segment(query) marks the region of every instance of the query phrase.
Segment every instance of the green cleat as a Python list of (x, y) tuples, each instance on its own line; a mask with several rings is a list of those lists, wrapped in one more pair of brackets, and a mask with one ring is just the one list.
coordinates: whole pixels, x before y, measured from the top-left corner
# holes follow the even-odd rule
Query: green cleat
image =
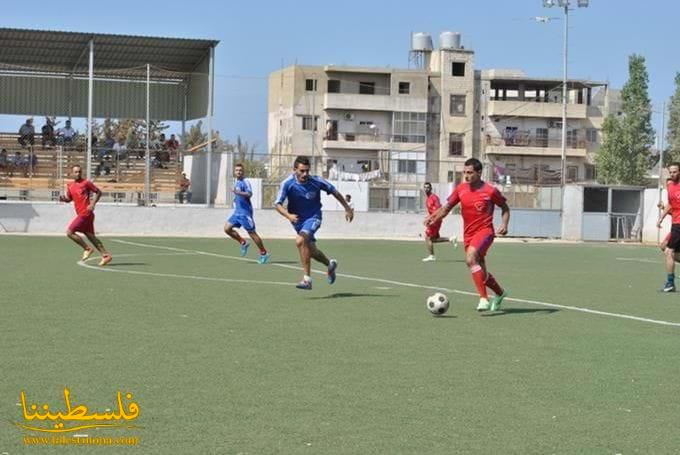
[(504, 290), (502, 294), (500, 296), (496, 296), (491, 299), (489, 311), (497, 311), (501, 310), (501, 305), (503, 300), (507, 295), (507, 291)]

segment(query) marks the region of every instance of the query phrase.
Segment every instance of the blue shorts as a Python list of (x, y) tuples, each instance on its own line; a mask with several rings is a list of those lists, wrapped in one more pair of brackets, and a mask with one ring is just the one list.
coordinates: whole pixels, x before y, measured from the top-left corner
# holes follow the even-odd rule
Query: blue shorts
[(234, 213), (228, 218), (227, 222), (237, 228), (243, 227), (246, 231), (250, 233), (255, 231), (255, 224), (253, 219), (251, 215)]
[(314, 235), (318, 230), (322, 223), (321, 219), (317, 217), (313, 217), (300, 221), (292, 225), (298, 234), (303, 233), (307, 234), (309, 241), (313, 242), (317, 241)]

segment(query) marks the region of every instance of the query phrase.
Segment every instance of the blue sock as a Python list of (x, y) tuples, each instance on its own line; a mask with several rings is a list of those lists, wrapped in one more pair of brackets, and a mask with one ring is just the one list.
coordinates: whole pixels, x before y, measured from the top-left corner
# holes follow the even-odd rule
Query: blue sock
[(667, 282), (670, 283), (674, 283), (674, 274), (671, 273), (667, 275)]

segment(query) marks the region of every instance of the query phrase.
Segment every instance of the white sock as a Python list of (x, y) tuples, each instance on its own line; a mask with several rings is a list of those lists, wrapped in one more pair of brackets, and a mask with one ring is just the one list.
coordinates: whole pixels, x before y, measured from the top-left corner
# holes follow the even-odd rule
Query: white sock
[(312, 280), (310, 276), (306, 275), (304, 275), (303, 278), (303, 280), (307, 282), (311, 282)]

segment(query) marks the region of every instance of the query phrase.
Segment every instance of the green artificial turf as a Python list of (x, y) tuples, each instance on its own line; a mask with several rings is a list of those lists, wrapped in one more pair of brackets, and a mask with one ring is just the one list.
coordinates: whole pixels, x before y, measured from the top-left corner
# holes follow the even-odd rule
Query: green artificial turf
[[(381, 453), (625, 454), (675, 453), (680, 446), (680, 432), (676, 431), (680, 407), (680, 328), (522, 301), (530, 300), (680, 324), (680, 295), (659, 293), (665, 274), (658, 250), (647, 247), (596, 244), (496, 243), (488, 256), (489, 269), (511, 293), (501, 313), (481, 315), (475, 311), (477, 298), (453, 291), (475, 291), (460, 250), (443, 243), (435, 246), (438, 262), (422, 263), (424, 244), (410, 242), (321, 240), (318, 245), (340, 263), (338, 281), (330, 287), (322, 274), (315, 275), (312, 292), (293, 288), (301, 276), (293, 240), (268, 241), (273, 263), (256, 265), (256, 248), (251, 248), (249, 261), (238, 260), (238, 246), (232, 241), (215, 239), (139, 238), (103, 238), (115, 259), (104, 271), (77, 265), (80, 252), (67, 238), (0, 236), (0, 453), (138, 453), (142, 454)], [(116, 391), (132, 392), (140, 408), (139, 429), (94, 429), (79, 431), (90, 436), (139, 436), (138, 447), (32, 447), (24, 444), (24, 436), (44, 436), (14, 426), (23, 421), (18, 395), (23, 389), (31, 401), (63, 409), (63, 388), (68, 386), (74, 399), (98, 411), (114, 407)], [(452, 305), (446, 317), (434, 318), (425, 308), (425, 298), (439, 288), (445, 288)]]

